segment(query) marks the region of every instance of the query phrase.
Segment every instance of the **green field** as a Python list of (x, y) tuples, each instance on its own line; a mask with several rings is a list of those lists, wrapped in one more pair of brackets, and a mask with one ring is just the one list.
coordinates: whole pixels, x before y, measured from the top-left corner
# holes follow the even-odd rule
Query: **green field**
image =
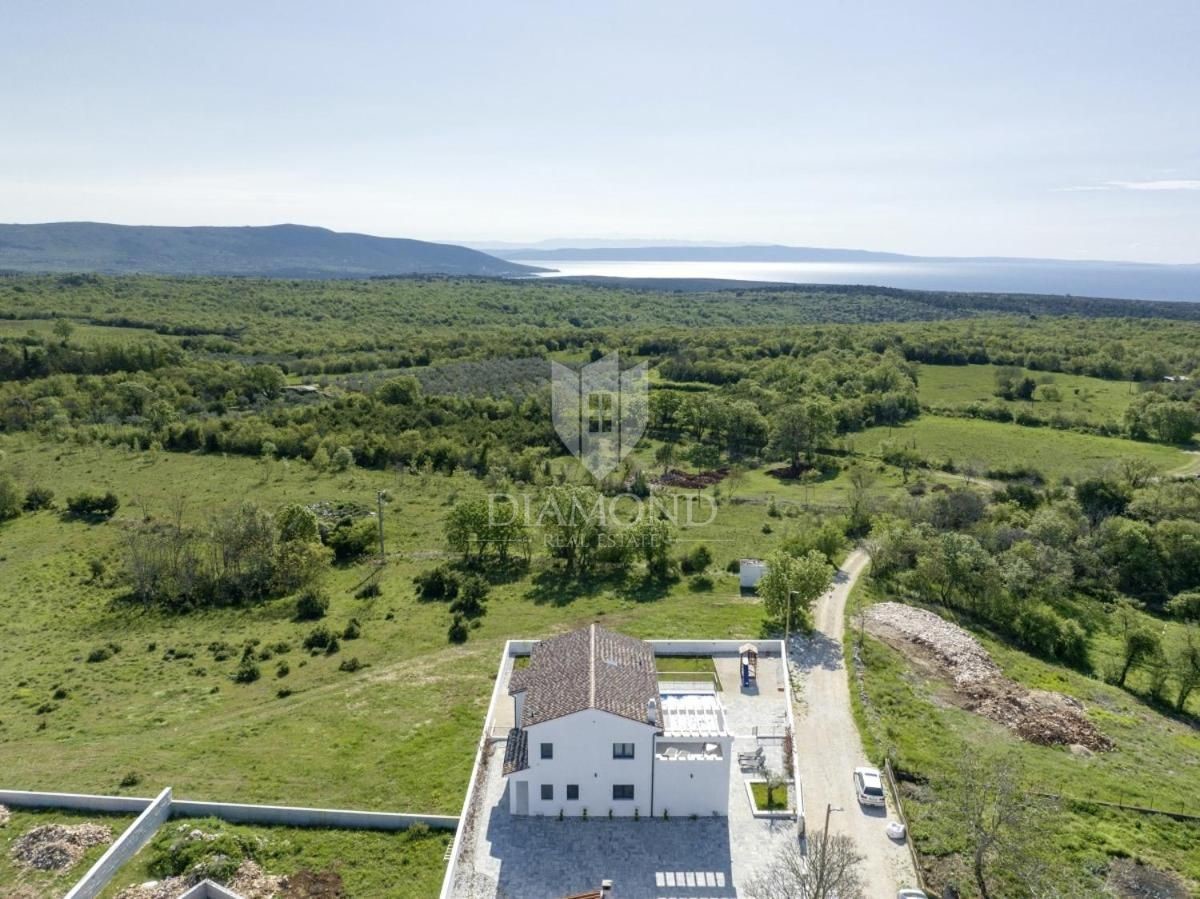
[(1123, 459), (1134, 457), (1145, 459), (1163, 473), (1178, 472), (1195, 466), (1196, 457), (1178, 449), (1160, 445), (1044, 428), (1031, 428), (995, 422), (924, 415), (916, 421), (896, 427), (876, 427), (850, 437), (846, 443), (860, 452), (874, 455), (883, 441), (890, 440), (899, 445), (914, 447), (921, 456), (939, 466), (949, 461), (958, 467), (973, 465), (980, 471), (1027, 466), (1042, 472), (1052, 483), (1068, 476), (1073, 478), (1110, 471)]
[(997, 365), (922, 365), (918, 372), (919, 397), (922, 405), (937, 408), (955, 407), (973, 403), (1000, 403), (1016, 411), (1025, 408), (1031, 409), (1044, 416), (1060, 413), (1095, 423), (1120, 423), (1125, 410), (1137, 395), (1137, 384), (1062, 373), (1050, 373), (1021, 369), (1023, 375), (1057, 389), (1060, 398), (1056, 401), (1036, 398), (1032, 401), (1008, 401), (995, 396)]
[(347, 897), (436, 896), (445, 870), (443, 855), (454, 835), (449, 831), (427, 831), (422, 828), (394, 833), (383, 832), (235, 825), (212, 819), (180, 819), (167, 822), (152, 841), (121, 869), (102, 896), (110, 899), (126, 887), (157, 879), (160, 875), (151, 868), (152, 860), (181, 836), (197, 829), (210, 836), (230, 836), (252, 849), (247, 854), (269, 874), (293, 876), (301, 872), (339, 875)]
[[(945, 699), (947, 687), (915, 671), (900, 653), (868, 635), (863, 645), (863, 683), (873, 712), (865, 715), (856, 690), (851, 691), (869, 755), (878, 763), (889, 754), (898, 770), (923, 782), (903, 791), (916, 843), (938, 883), (953, 869), (952, 856), (963, 847), (958, 835), (934, 805), (935, 787), (952, 776), (956, 760), (964, 753), (1014, 753), (1037, 789), (1071, 798), (1062, 805), (1062, 820), (1043, 833), (1067, 871), (1100, 870), (1113, 857), (1133, 857), (1184, 875), (1200, 885), (1200, 822), (1186, 823), (1161, 816), (1105, 808), (1088, 803), (1102, 800), (1200, 815), (1200, 736), (1190, 724), (1166, 718), (1130, 693), (1064, 667), (1042, 662), (978, 630), (974, 632), (1008, 676), (1029, 687), (1060, 692), (1082, 701), (1092, 721), (1117, 744), (1115, 752), (1082, 754), (1023, 742), (998, 724), (957, 708)], [(876, 600), (869, 583), (856, 588), (850, 610)], [(848, 630), (847, 647), (855, 637)]]

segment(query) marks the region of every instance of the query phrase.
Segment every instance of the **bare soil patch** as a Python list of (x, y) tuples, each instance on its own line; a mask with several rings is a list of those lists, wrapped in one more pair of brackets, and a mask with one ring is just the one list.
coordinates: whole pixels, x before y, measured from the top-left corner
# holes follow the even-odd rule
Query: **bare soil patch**
[(29, 869), (45, 871), (65, 871), (78, 863), (88, 849), (94, 846), (111, 843), (113, 836), (112, 830), (107, 826), (86, 823), (74, 825), (48, 824), (32, 828), (13, 845), (12, 854), (16, 862)]
[(729, 468), (722, 468), (691, 473), (671, 468), (651, 480), (655, 485), (688, 489), (703, 489), (719, 483), (729, 474)]
[(1120, 899), (1188, 899), (1192, 894), (1185, 884), (1176, 875), (1130, 859), (1117, 859), (1110, 865), (1107, 880), (1108, 889)]
[(870, 607), (865, 616), (867, 630), (901, 652), (919, 668), (950, 682), (956, 702), (966, 709), (1003, 725), (1026, 741), (1041, 745), (1081, 746), (1091, 751), (1110, 751), (1115, 744), (1088, 719), (1080, 702), (1063, 694), (1029, 689), (1004, 676), (985, 648), (968, 632), (931, 612), (898, 603), (886, 602)]

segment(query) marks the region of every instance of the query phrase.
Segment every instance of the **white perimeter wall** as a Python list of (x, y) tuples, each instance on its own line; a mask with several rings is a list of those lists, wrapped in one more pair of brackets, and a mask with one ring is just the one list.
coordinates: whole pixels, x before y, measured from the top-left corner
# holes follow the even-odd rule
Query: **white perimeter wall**
[[(515, 782), (524, 780), (529, 782), (529, 815), (557, 816), (561, 810), (565, 816), (580, 816), (586, 807), (589, 817), (607, 817), (611, 808), (613, 816), (633, 816), (635, 807), (643, 817), (651, 813), (651, 777), (655, 740), (655, 727), (598, 710), (587, 710), (527, 727), (529, 769), (508, 776), (510, 811), (515, 812)], [(634, 759), (612, 759), (613, 742), (635, 743)], [(634, 784), (634, 799), (630, 801), (613, 801), (612, 784)], [(540, 759), (540, 745), (543, 741), (554, 745), (554, 758), (549, 760)], [(579, 800), (568, 802), (565, 797), (567, 784), (579, 785)], [(554, 800), (542, 802), (541, 784), (553, 784)]]
[(723, 743), (724, 758), (703, 760), (655, 760), (655, 813), (660, 817), (665, 810), (671, 817), (727, 815), (728, 811), (731, 743)]

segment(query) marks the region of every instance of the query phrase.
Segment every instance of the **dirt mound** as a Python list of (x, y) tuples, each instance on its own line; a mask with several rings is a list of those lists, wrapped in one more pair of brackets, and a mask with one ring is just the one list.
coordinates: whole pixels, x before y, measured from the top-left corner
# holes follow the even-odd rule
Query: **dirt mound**
[[(287, 883), (287, 878), (267, 874), (258, 864), (252, 861), (243, 861), (226, 885), (231, 890), (246, 899), (266, 899), (289, 894), (281, 893)], [(126, 888), (117, 894), (116, 899), (176, 899), (205, 878), (197, 875), (181, 875)], [(311, 895), (332, 897), (338, 894), (315, 894)]]
[(324, 872), (302, 871), (287, 877), (282, 899), (342, 899), (346, 894), (341, 876), (335, 872), (328, 871)]
[(730, 473), (728, 467), (719, 469), (702, 471), (694, 473), (685, 472), (678, 469), (669, 469), (653, 479), (653, 483), (660, 486), (674, 487), (688, 489), (703, 489), (719, 483)]
[(1121, 899), (1188, 899), (1192, 894), (1184, 883), (1175, 875), (1129, 859), (1117, 859), (1110, 866), (1106, 885), (1113, 894)]
[(1107, 751), (1114, 748), (1113, 742), (1090, 722), (1079, 702), (1062, 694), (1028, 689), (1005, 677), (983, 646), (968, 632), (930, 612), (897, 603), (887, 602), (870, 607), (864, 616), (868, 630), (903, 653), (917, 664), (950, 681), (963, 707), (1003, 725), (1026, 741), (1042, 745), (1082, 746), (1091, 751)]
[(12, 854), (17, 863), (28, 868), (45, 871), (65, 871), (77, 863), (88, 849), (94, 846), (110, 843), (114, 835), (108, 826), (86, 823), (75, 825), (47, 824), (32, 828), (14, 844)]

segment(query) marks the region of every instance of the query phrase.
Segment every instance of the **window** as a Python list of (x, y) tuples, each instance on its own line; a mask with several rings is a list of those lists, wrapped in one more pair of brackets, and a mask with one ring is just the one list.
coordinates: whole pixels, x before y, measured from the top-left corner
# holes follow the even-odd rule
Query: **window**
[(541, 787), (541, 799), (544, 801), (548, 801), (553, 800), (553, 785), (549, 784), (543, 784)]
[(631, 743), (613, 743), (613, 759), (634, 759), (635, 744)]
[(553, 743), (540, 743), (540, 759), (553, 759)]
[(566, 785), (566, 799), (569, 801), (575, 801), (579, 799), (579, 785)]
[(614, 800), (634, 800), (634, 785), (613, 784), (612, 792)]

